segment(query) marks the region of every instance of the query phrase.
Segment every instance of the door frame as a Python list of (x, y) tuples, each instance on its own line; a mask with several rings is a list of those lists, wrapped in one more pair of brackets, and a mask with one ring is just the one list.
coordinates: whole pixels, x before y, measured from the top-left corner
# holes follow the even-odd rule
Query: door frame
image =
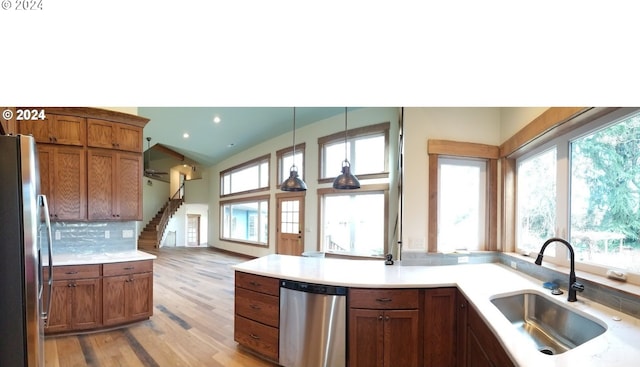
[(281, 220), (282, 216), (281, 207), (281, 202), (285, 200), (292, 200), (297, 199), (299, 202), (299, 226), (300, 230), (299, 233), (300, 239), (303, 245), (302, 249), (304, 252), (305, 234), (305, 191), (300, 191), (298, 192), (285, 192), (276, 194), (276, 253), (279, 254), (282, 245), (280, 241), (281, 227)]

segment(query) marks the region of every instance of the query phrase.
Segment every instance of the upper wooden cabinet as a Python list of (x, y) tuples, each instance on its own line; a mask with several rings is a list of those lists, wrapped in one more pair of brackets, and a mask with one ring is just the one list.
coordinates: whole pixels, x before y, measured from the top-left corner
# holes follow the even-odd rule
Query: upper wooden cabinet
[(37, 144), (40, 174), (40, 192), (47, 196), (51, 220), (86, 220), (87, 216), (86, 165), (86, 154), (83, 148), (67, 146), (58, 146), (50, 144)]
[(142, 220), (142, 190), (140, 176), (142, 168), (142, 158), (140, 154), (100, 149), (88, 149), (88, 220)]
[(37, 143), (45, 143), (67, 145), (84, 146), (86, 142), (86, 119), (81, 117), (57, 115), (47, 113), (45, 119), (41, 120), (23, 120), (19, 121), (18, 128), (18, 133), (33, 135)]
[(92, 147), (114, 149), (136, 152), (142, 153), (142, 139), (143, 129), (139, 127), (120, 123), (94, 119), (87, 119), (87, 146)]

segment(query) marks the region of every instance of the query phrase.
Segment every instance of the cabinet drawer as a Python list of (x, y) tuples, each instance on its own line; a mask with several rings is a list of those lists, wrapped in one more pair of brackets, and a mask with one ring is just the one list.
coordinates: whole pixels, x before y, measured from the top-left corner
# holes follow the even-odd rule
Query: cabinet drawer
[(106, 276), (124, 275), (136, 273), (151, 272), (153, 269), (153, 260), (143, 260), (141, 261), (133, 261), (127, 262), (109, 263), (103, 265), (103, 275)]
[[(56, 280), (79, 279), (82, 278), (95, 278), (100, 277), (100, 269), (101, 265), (98, 264), (94, 265), (79, 265), (57, 266), (53, 266), (53, 279)], [(49, 278), (48, 277), (48, 272), (46, 269), (44, 272), (45, 279)]]
[(235, 276), (235, 286), (251, 290), (262, 293), (270, 294), (274, 296), (279, 296), (279, 279), (251, 274), (236, 271)]
[(351, 288), (349, 291), (349, 307), (354, 308), (383, 309), (416, 309), (419, 305), (419, 289), (377, 289)]
[(267, 326), (237, 315), (235, 316), (234, 333), (234, 340), (240, 344), (274, 361), (278, 361), (279, 355), (279, 332), (277, 328)]
[(236, 287), (235, 294), (235, 310), (236, 314), (261, 323), (275, 327), (279, 327), (279, 298), (275, 296), (260, 293)]

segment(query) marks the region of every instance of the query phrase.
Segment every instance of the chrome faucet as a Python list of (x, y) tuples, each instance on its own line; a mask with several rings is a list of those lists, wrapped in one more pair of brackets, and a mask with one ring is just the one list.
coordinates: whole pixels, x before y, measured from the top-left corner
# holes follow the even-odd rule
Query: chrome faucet
[(575, 268), (575, 258), (574, 251), (570, 243), (563, 239), (559, 238), (551, 238), (545, 241), (535, 261), (535, 264), (540, 265), (542, 264), (543, 254), (547, 246), (553, 242), (559, 242), (565, 245), (568, 249), (570, 253), (570, 270), (569, 277), (568, 298), (568, 302), (573, 302), (577, 301), (576, 292), (580, 292), (584, 291), (584, 285), (576, 281)]

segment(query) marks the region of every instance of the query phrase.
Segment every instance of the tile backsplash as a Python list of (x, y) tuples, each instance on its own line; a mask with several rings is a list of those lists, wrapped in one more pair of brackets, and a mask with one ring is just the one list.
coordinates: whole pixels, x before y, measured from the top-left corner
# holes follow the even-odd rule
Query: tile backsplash
[(133, 251), (137, 249), (137, 236), (138, 230), (136, 221), (131, 221), (127, 222), (52, 222), (53, 254), (90, 254), (114, 252)]

